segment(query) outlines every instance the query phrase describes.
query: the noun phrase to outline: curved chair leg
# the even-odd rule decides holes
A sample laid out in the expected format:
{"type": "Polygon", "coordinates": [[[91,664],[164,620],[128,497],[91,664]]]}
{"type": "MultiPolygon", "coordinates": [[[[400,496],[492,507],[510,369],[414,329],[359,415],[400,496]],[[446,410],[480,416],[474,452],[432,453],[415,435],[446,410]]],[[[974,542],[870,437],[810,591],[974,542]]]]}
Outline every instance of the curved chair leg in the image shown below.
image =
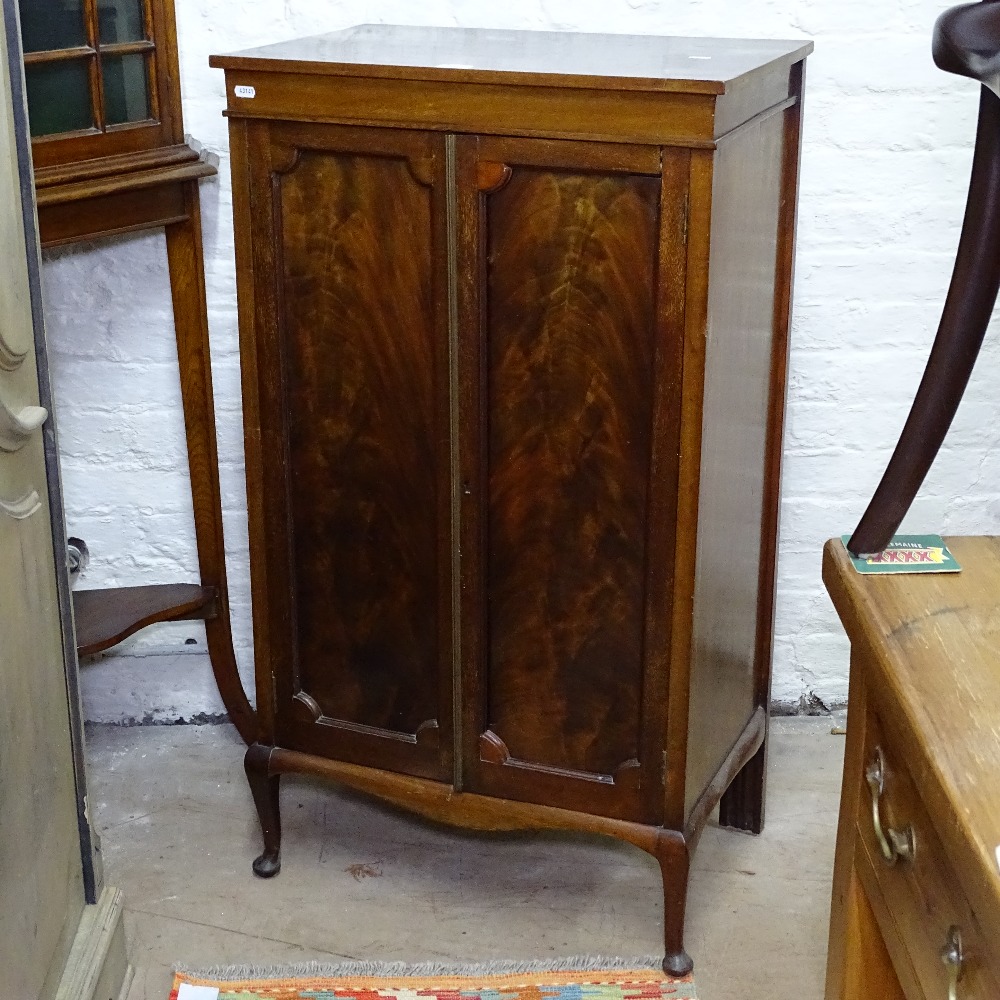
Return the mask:
{"type": "Polygon", "coordinates": [[[1000,282],[1000,98],[984,85],[982,92],[969,196],[953,274],[940,323],[921,383],[899,440],[877,490],[847,546],[852,555],[869,554],[884,550],[903,519],[939,450],[961,400],[993,311],[1000,282]]]}
{"type": "Polygon", "coordinates": [[[270,775],[269,764],[272,747],[254,743],[248,748],[244,760],[245,771],[260,821],[263,835],[264,851],[255,860],[252,867],[255,874],[263,878],[274,877],[280,870],[280,848],[281,838],[279,792],[280,775],[270,775]]]}
{"type": "Polygon", "coordinates": [[[683,835],[676,831],[660,830],[658,835],[654,854],[660,865],[663,883],[664,905],[664,931],[665,955],[662,967],[665,974],[676,977],[682,977],[693,971],[693,961],[684,949],[683,941],[689,870],[689,851],[683,835]]]}

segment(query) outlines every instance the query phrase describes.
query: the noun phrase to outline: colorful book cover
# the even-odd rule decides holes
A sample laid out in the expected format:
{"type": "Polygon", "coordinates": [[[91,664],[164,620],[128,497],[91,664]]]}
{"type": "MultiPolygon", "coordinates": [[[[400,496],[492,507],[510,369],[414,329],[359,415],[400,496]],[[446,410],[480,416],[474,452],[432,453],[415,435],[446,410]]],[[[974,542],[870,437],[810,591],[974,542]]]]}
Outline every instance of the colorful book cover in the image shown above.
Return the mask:
{"type": "MultiPolygon", "coordinates": [[[[910,573],[960,573],[961,567],[939,535],[894,535],[885,551],[866,557],[858,557],[848,552],[855,569],[862,574],[910,573]]],[[[843,535],[842,540],[846,548],[850,535],[843,535]]]]}

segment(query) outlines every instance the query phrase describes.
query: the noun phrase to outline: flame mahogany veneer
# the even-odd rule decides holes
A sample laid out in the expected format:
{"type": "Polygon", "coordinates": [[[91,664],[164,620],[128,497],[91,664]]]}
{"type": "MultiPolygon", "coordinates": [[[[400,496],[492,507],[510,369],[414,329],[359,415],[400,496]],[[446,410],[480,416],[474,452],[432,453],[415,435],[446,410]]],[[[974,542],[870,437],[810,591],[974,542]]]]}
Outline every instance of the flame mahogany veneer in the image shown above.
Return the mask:
{"type": "Polygon", "coordinates": [[[211,60],[226,71],[233,174],[260,736],[245,760],[266,843],[254,871],[273,876],[279,868],[278,775],[291,771],[318,774],[444,822],[482,829],[582,829],[625,839],[658,857],[664,876],[666,971],[687,972],[683,924],[689,853],[715,804],[726,826],[761,829],[779,479],[804,61],[811,44],[364,26],[211,60]]]}

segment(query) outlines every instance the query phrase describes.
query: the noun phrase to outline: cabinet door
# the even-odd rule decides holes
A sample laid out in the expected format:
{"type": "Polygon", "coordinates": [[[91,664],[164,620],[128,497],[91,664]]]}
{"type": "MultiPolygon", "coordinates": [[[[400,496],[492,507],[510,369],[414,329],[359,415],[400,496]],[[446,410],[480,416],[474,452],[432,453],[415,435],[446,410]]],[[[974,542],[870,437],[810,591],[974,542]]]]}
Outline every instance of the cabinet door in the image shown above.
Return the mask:
{"type": "Polygon", "coordinates": [[[538,140],[459,139],[460,249],[475,266],[474,278],[461,285],[462,544],[463,784],[471,790],[625,818],[655,821],[662,815],[670,611],[679,415],[679,365],[683,311],[683,240],[688,154],[641,147],[538,140]]]}
{"type": "Polygon", "coordinates": [[[448,370],[443,138],[424,133],[318,125],[260,123],[248,128],[249,215],[254,317],[244,335],[243,356],[255,358],[255,371],[245,372],[249,416],[248,461],[259,697],[280,746],[432,778],[448,778],[451,765],[448,370]],[[259,408],[260,440],[255,440],[253,408],[259,408]]]}

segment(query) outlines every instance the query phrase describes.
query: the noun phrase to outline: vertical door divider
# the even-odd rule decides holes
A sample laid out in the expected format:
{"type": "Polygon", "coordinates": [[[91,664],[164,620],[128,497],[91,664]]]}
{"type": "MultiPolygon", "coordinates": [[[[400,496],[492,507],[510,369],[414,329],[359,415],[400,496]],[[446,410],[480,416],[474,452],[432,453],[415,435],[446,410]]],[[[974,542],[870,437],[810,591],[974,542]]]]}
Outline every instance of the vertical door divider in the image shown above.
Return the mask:
{"type": "Polygon", "coordinates": [[[445,184],[447,246],[447,293],[449,382],[450,495],[451,571],[451,656],[452,678],[453,768],[453,784],[456,791],[461,791],[463,786],[463,709],[461,635],[461,513],[462,491],[459,446],[459,363],[458,276],[457,160],[456,155],[457,137],[451,133],[445,136],[446,179],[445,184]]]}

